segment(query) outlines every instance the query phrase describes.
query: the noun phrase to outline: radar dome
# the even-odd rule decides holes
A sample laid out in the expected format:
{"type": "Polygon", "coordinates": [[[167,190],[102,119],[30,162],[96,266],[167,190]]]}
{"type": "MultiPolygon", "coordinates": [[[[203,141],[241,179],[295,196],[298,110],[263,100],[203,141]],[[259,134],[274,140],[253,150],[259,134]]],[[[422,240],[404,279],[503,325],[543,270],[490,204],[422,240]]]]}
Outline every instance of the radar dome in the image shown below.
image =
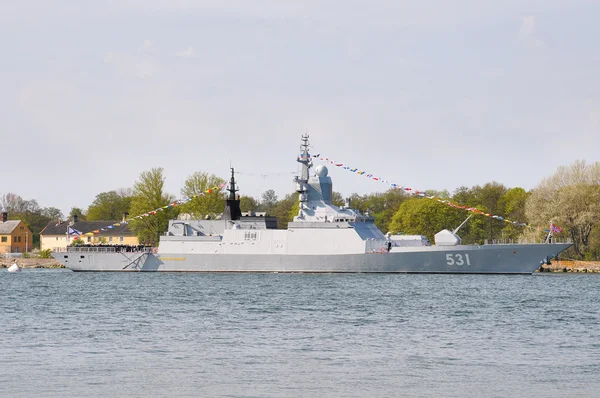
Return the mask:
{"type": "Polygon", "coordinates": [[[328,170],[326,166],[322,165],[319,165],[315,167],[315,174],[320,177],[326,177],[328,174],[328,170]]]}

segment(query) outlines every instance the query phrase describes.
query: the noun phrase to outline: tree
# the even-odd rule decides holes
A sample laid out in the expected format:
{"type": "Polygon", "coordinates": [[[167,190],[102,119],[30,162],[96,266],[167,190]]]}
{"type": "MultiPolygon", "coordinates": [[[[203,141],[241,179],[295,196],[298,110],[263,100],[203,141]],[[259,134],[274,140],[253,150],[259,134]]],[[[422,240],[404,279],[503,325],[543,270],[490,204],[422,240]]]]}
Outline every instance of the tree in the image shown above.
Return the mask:
{"type": "Polygon", "coordinates": [[[69,214],[69,218],[73,220],[74,216],[78,216],[79,218],[79,220],[83,221],[87,219],[84,211],[80,208],[76,207],[72,207],[69,214]]]}
{"type": "Polygon", "coordinates": [[[600,229],[600,161],[589,165],[584,161],[577,161],[571,165],[559,167],[554,175],[543,180],[532,192],[526,203],[526,214],[531,223],[540,226],[546,226],[551,222],[565,228],[565,233],[569,235],[573,242],[573,252],[576,257],[581,258],[590,257],[596,249],[590,246],[590,238],[594,235],[594,231],[600,229]]]}
{"type": "Polygon", "coordinates": [[[187,178],[181,191],[182,196],[192,199],[188,203],[182,205],[180,211],[183,213],[189,213],[198,218],[202,218],[208,215],[213,217],[223,212],[225,205],[225,192],[221,191],[221,185],[225,183],[225,180],[217,176],[203,172],[195,172],[187,178]]]}
{"type": "Polygon", "coordinates": [[[464,220],[462,216],[462,211],[426,198],[413,197],[404,201],[399,207],[398,211],[394,214],[389,226],[390,232],[397,233],[425,235],[433,242],[435,234],[444,229],[454,229],[464,220]]]}
{"type": "Polygon", "coordinates": [[[48,207],[43,209],[42,210],[42,215],[50,219],[55,220],[60,220],[64,218],[63,214],[62,213],[58,208],[52,207],[48,207]]]}
{"type": "Polygon", "coordinates": [[[259,207],[259,203],[258,202],[255,198],[248,196],[241,196],[240,199],[240,208],[242,212],[256,211],[259,207]]]}
{"type": "MultiPolygon", "coordinates": [[[[518,188],[512,188],[507,191],[500,200],[500,204],[504,209],[504,217],[512,221],[523,223],[527,223],[527,218],[525,214],[525,205],[530,194],[522,188],[516,187],[518,188]]],[[[510,239],[516,239],[520,237],[523,232],[523,227],[510,223],[505,223],[505,226],[502,232],[504,237],[510,239]]]]}
{"type": "Polygon", "coordinates": [[[36,200],[25,200],[20,196],[16,194],[12,193],[4,194],[0,199],[0,207],[6,212],[10,214],[20,214],[28,212],[34,212],[39,211],[40,208],[36,200]]]}
{"type": "Polygon", "coordinates": [[[332,191],[332,196],[331,201],[333,205],[340,207],[344,205],[345,204],[345,200],[342,194],[334,191],[333,193],[332,191]]]}
{"type": "MultiPolygon", "coordinates": [[[[501,198],[506,194],[507,189],[503,184],[494,181],[486,184],[482,187],[478,186],[472,187],[473,199],[473,205],[482,210],[494,215],[504,215],[504,210],[502,207],[501,198]]],[[[501,229],[505,226],[504,222],[488,216],[488,239],[492,240],[497,237],[501,229]]]]}
{"type": "Polygon", "coordinates": [[[439,198],[447,199],[451,196],[448,190],[427,190],[426,192],[427,196],[433,196],[439,198]]]}
{"type": "Polygon", "coordinates": [[[295,215],[297,215],[299,210],[298,193],[294,193],[286,195],[282,200],[275,203],[271,210],[269,214],[270,215],[277,217],[278,228],[283,229],[287,228],[287,224],[291,221],[295,215]]]}
{"type": "Polygon", "coordinates": [[[455,190],[452,196],[452,201],[458,203],[462,205],[466,205],[473,206],[475,201],[475,196],[473,192],[469,188],[465,186],[461,186],[455,190]]]}
{"type": "Polygon", "coordinates": [[[263,192],[261,196],[260,205],[260,210],[265,212],[270,213],[271,209],[278,203],[278,198],[274,190],[273,189],[269,189],[269,190],[263,192]]]}
{"type": "Polygon", "coordinates": [[[63,216],[59,209],[53,207],[41,208],[36,200],[25,200],[20,196],[13,193],[9,193],[0,197],[0,203],[4,210],[9,213],[9,219],[20,220],[24,222],[32,233],[25,236],[25,239],[35,247],[39,247],[39,234],[51,219],[57,221],[63,216]]]}
{"type": "Polygon", "coordinates": [[[131,203],[132,199],[131,195],[124,196],[116,191],[110,191],[108,192],[104,192],[97,195],[93,203],[88,207],[87,214],[87,219],[91,221],[102,220],[120,220],[124,213],[129,213],[131,203]]]}
{"type": "Polygon", "coordinates": [[[171,208],[163,208],[173,202],[173,196],[164,192],[164,185],[163,168],[154,168],[149,171],[142,172],[134,185],[132,194],[133,194],[130,210],[134,217],[143,216],[140,218],[136,218],[130,222],[130,227],[134,233],[138,236],[139,241],[144,244],[153,245],[157,244],[160,235],[164,233],[168,227],[168,220],[174,217],[176,211],[171,208]],[[155,215],[148,213],[157,210],[155,215]]]}

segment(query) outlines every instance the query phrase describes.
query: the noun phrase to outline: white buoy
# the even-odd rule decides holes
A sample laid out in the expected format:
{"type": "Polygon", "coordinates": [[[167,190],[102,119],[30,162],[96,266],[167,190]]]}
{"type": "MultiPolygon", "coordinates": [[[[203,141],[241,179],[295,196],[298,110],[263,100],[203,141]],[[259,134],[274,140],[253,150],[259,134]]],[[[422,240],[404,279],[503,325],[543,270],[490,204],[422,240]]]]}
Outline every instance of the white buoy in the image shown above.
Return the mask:
{"type": "Polygon", "coordinates": [[[21,268],[18,266],[16,262],[15,262],[8,268],[8,272],[21,272],[21,268]]]}

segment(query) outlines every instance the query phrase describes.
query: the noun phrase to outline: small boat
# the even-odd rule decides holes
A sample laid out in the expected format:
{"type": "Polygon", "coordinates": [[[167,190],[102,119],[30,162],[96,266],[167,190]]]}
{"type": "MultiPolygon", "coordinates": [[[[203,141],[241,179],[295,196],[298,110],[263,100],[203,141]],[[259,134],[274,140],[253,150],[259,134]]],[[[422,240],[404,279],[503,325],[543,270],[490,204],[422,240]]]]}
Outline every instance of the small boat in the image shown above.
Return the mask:
{"type": "Polygon", "coordinates": [[[18,266],[16,262],[15,262],[8,268],[8,272],[21,272],[21,268],[18,266]]]}

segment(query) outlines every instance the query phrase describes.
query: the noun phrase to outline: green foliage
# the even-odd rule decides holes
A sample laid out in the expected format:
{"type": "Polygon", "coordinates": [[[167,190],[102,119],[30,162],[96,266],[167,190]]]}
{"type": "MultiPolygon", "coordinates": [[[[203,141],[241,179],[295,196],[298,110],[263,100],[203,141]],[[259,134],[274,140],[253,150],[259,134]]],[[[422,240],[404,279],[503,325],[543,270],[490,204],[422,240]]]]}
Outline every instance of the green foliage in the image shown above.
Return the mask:
{"type": "Polygon", "coordinates": [[[294,217],[296,217],[299,213],[300,207],[300,203],[298,200],[298,195],[296,194],[294,203],[293,204],[288,213],[287,220],[289,222],[293,221],[294,217]]]}
{"type": "Polygon", "coordinates": [[[579,259],[589,259],[599,250],[593,244],[597,231],[600,227],[600,162],[589,165],[584,161],[578,161],[569,166],[561,166],[554,175],[543,180],[533,191],[526,204],[526,213],[530,221],[536,225],[548,225],[551,221],[565,229],[561,235],[570,237],[574,245],[566,255],[579,259]]]}
{"type": "Polygon", "coordinates": [[[244,196],[240,197],[240,208],[242,212],[255,211],[259,208],[259,204],[257,200],[252,197],[248,196],[244,196]]]}
{"type": "Polygon", "coordinates": [[[69,214],[69,218],[72,220],[76,214],[78,216],[80,221],[84,221],[87,220],[85,213],[81,208],[76,207],[72,207],[70,212],[69,214]]]}
{"type": "Polygon", "coordinates": [[[46,259],[52,258],[51,257],[51,249],[44,249],[39,252],[39,258],[46,259]]]}
{"type": "MultiPolygon", "coordinates": [[[[163,168],[153,168],[152,170],[142,172],[134,185],[130,211],[134,217],[166,206],[175,199],[170,195],[163,192],[164,186],[163,168]]],[[[156,245],[160,236],[168,229],[168,220],[172,218],[176,215],[176,211],[172,209],[164,209],[159,211],[154,215],[130,221],[130,227],[138,237],[139,241],[144,244],[156,245]]]]}
{"type": "Polygon", "coordinates": [[[192,214],[196,218],[203,218],[208,215],[212,217],[223,212],[225,204],[224,203],[226,193],[220,190],[220,185],[224,184],[225,180],[217,176],[202,172],[195,172],[187,178],[181,191],[182,196],[193,199],[180,207],[180,212],[192,214]],[[213,189],[217,186],[217,190],[213,189]]]}
{"type": "MultiPolygon", "coordinates": [[[[494,181],[495,182],[487,183],[483,187],[477,186],[473,187],[471,191],[473,194],[473,205],[481,210],[494,215],[504,215],[504,210],[502,207],[501,198],[507,193],[507,188],[503,185],[494,181]]],[[[487,225],[486,227],[488,231],[487,239],[491,241],[501,237],[501,229],[505,226],[503,222],[491,217],[487,217],[487,225]]]]}
{"type": "MultiPolygon", "coordinates": [[[[461,205],[474,206],[475,202],[475,195],[472,190],[465,186],[460,186],[462,187],[457,188],[453,194],[452,198],[453,202],[461,204],[461,205]]],[[[441,197],[444,198],[446,197],[441,197]]]]}
{"type": "Polygon", "coordinates": [[[73,239],[70,244],[70,246],[81,246],[86,244],[86,243],[83,238],[79,238],[77,239],[73,239]]]}
{"type": "Polygon", "coordinates": [[[271,209],[270,215],[277,217],[278,228],[284,229],[287,228],[287,225],[293,218],[298,212],[298,194],[296,193],[285,195],[285,198],[275,203],[275,204],[271,209]]]}
{"type": "Polygon", "coordinates": [[[375,218],[375,223],[384,233],[390,230],[389,224],[403,202],[409,198],[403,191],[393,188],[383,193],[376,193],[365,195],[354,194],[350,196],[351,202],[351,207],[358,210],[363,214],[368,213],[375,218]]]}
{"type": "Polygon", "coordinates": [[[332,194],[332,204],[339,207],[343,206],[345,204],[345,200],[342,194],[334,191],[332,194]]]}
{"type": "MultiPolygon", "coordinates": [[[[500,200],[500,203],[504,211],[503,210],[504,217],[514,221],[527,223],[527,218],[525,214],[525,208],[526,202],[530,195],[531,194],[527,192],[522,188],[513,188],[508,190],[500,200]]],[[[506,223],[501,233],[505,239],[511,239],[516,240],[523,234],[523,227],[510,223],[506,223]]]]}
{"type": "Polygon", "coordinates": [[[435,201],[422,198],[415,197],[403,201],[398,210],[394,215],[389,225],[390,233],[396,233],[426,235],[433,243],[433,238],[435,234],[443,229],[455,229],[464,219],[464,213],[461,211],[435,201]]]}
{"type": "Polygon", "coordinates": [[[58,208],[52,207],[48,207],[43,209],[42,208],[41,214],[51,220],[60,220],[64,217],[62,213],[58,208]]]}
{"type": "Polygon", "coordinates": [[[53,207],[47,208],[41,208],[38,204],[36,200],[24,200],[21,196],[11,193],[0,196],[0,206],[9,213],[9,219],[22,220],[32,233],[24,236],[28,244],[34,247],[39,247],[39,234],[50,220],[57,220],[62,217],[61,211],[53,207]]]}
{"type": "Polygon", "coordinates": [[[272,210],[278,203],[278,197],[273,189],[270,189],[262,193],[261,198],[259,205],[259,210],[266,212],[270,215],[272,210]]]}
{"type": "Polygon", "coordinates": [[[31,254],[28,252],[23,252],[21,255],[21,256],[23,259],[27,259],[31,258],[31,254]]]}
{"type": "Polygon", "coordinates": [[[116,191],[111,191],[107,192],[104,192],[97,195],[93,203],[88,207],[87,214],[87,220],[91,221],[102,220],[121,220],[124,213],[129,213],[129,211],[132,199],[130,195],[123,191],[119,193],[116,191]]]}

